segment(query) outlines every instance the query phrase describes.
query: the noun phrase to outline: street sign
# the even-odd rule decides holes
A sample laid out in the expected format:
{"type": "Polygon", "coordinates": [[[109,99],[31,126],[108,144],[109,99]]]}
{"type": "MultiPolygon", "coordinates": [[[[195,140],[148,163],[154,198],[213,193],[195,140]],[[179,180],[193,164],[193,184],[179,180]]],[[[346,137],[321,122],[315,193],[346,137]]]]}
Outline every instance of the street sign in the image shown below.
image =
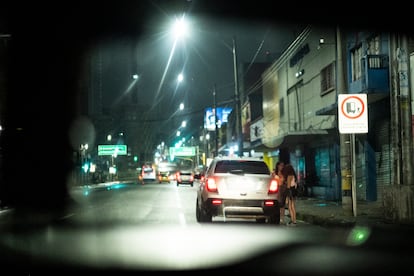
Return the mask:
{"type": "Polygon", "coordinates": [[[126,155],[127,153],[127,146],[125,145],[98,145],[98,156],[107,155],[126,155]]]}
{"type": "Polygon", "coordinates": [[[338,127],[340,133],[368,133],[368,126],[367,103],[367,94],[338,94],[338,127]]]}
{"type": "Polygon", "coordinates": [[[173,156],[195,156],[196,154],[196,148],[194,147],[171,147],[170,150],[170,155],[173,156]]]}

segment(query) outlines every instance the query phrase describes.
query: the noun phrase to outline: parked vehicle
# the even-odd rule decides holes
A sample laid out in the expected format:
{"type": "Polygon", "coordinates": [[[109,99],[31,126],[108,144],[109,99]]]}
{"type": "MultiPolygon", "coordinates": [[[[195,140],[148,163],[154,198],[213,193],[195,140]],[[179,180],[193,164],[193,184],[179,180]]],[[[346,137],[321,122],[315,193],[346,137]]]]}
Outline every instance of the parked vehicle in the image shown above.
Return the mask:
{"type": "Polygon", "coordinates": [[[274,179],[266,163],[261,159],[245,157],[216,157],[211,163],[206,172],[204,178],[200,181],[200,185],[197,191],[196,208],[196,217],[198,222],[211,222],[213,217],[219,216],[224,217],[247,218],[254,218],[258,222],[276,224],[280,224],[280,215],[278,199],[278,187],[276,179],[274,179]]]}

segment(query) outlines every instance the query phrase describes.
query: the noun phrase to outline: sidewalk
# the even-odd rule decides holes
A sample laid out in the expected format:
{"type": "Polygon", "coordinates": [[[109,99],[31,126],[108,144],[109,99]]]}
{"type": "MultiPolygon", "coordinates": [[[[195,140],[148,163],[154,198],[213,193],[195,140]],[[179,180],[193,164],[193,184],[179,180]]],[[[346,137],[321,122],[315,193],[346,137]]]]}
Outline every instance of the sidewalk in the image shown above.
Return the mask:
{"type": "Polygon", "coordinates": [[[371,226],[393,224],[385,218],[381,203],[375,202],[356,202],[356,214],[353,213],[352,209],[348,209],[343,207],[341,202],[329,201],[317,198],[308,197],[297,198],[296,207],[297,219],[314,224],[326,226],[347,226],[362,225],[371,226]]]}

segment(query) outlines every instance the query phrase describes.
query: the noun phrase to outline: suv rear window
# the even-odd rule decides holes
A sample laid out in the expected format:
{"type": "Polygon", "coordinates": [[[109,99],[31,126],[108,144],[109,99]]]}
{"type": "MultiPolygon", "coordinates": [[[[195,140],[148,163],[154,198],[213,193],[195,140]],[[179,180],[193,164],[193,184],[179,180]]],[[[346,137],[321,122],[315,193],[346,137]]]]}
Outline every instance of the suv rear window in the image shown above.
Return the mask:
{"type": "Polygon", "coordinates": [[[153,172],[153,168],[151,167],[144,167],[144,172],[147,172],[145,173],[149,172],[153,172]]]}
{"type": "Polygon", "coordinates": [[[221,161],[218,161],[215,167],[215,173],[229,173],[237,171],[237,172],[251,174],[270,174],[270,172],[268,166],[263,162],[257,161],[235,160],[225,160],[221,161]]]}

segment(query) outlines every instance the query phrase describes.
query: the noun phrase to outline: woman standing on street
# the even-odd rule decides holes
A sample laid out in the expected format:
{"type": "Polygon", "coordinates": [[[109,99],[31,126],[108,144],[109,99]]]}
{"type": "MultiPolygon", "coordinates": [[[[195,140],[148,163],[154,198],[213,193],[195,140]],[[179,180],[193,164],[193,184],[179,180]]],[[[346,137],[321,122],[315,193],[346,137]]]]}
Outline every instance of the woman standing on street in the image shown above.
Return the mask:
{"type": "Polygon", "coordinates": [[[282,173],[287,187],[287,196],[288,206],[290,217],[290,222],[286,225],[291,226],[296,226],[296,190],[294,186],[297,185],[296,182],[296,173],[292,165],[290,164],[286,164],[283,169],[282,173]]]}
{"type": "Polygon", "coordinates": [[[284,167],[284,162],[279,160],[276,164],[274,171],[274,175],[278,182],[279,193],[278,194],[279,196],[278,201],[279,199],[280,213],[280,223],[283,224],[284,222],[285,213],[286,197],[287,188],[286,183],[284,179],[282,171],[284,167]]]}

